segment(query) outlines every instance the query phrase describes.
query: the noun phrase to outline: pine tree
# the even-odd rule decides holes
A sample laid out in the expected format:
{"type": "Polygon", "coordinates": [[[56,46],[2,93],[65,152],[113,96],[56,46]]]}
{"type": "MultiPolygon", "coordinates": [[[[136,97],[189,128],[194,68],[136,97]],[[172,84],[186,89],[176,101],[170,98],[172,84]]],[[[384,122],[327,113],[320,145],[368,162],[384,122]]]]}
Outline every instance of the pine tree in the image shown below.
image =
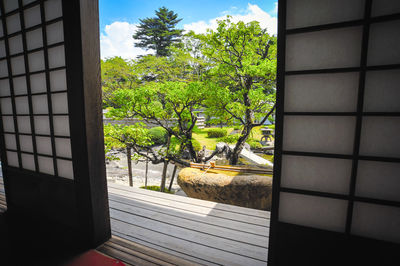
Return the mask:
{"type": "Polygon", "coordinates": [[[180,22],[183,19],[178,19],[178,14],[172,11],[165,7],[162,7],[155,11],[157,17],[151,18],[140,19],[140,23],[137,31],[133,36],[133,38],[140,41],[134,45],[137,47],[148,49],[152,49],[156,51],[156,56],[164,56],[168,55],[168,48],[172,43],[176,42],[180,42],[180,38],[183,30],[175,29],[176,24],[180,22]]]}

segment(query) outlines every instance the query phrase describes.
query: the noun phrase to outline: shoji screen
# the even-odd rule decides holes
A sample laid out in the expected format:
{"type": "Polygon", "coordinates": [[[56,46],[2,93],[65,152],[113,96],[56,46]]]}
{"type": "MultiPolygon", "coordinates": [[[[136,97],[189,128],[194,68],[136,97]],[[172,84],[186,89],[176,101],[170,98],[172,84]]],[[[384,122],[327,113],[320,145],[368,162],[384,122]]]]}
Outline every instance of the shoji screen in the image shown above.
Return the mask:
{"type": "Polygon", "coordinates": [[[97,223],[102,224],[104,231],[102,238],[108,234],[108,214],[104,168],[104,164],[101,113],[101,95],[99,83],[98,14],[96,1],[60,0],[35,1],[31,0],[2,0],[0,6],[1,12],[0,25],[0,105],[2,144],[1,149],[8,208],[10,212],[29,213],[59,222],[70,227],[75,227],[82,231],[91,230],[88,225],[97,223]],[[98,221],[93,222],[97,211],[103,217],[97,217],[98,221]]]}
{"type": "Polygon", "coordinates": [[[340,258],[353,253],[355,260],[367,242],[376,247],[385,246],[390,251],[400,243],[400,62],[400,1],[360,0],[287,0],[279,1],[277,129],[271,235],[270,261],[284,264],[291,260],[296,261],[296,256],[290,257],[293,252],[310,262],[314,262],[334,252],[340,258]]]}

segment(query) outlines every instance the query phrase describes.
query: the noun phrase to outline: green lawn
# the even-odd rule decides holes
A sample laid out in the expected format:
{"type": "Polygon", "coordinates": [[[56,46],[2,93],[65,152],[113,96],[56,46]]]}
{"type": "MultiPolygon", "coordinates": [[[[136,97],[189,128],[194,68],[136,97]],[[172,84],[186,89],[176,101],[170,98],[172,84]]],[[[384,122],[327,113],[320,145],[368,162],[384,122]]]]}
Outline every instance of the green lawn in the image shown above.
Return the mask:
{"type": "MultiPolygon", "coordinates": [[[[207,130],[210,128],[206,128],[197,133],[193,133],[193,138],[199,142],[202,148],[205,145],[208,150],[214,150],[218,140],[217,138],[208,138],[207,135],[207,130]]],[[[261,130],[261,126],[257,127],[256,127],[252,130],[252,134],[249,137],[257,140],[261,140],[262,135],[261,130]]],[[[225,127],[226,130],[228,135],[234,130],[233,127],[225,127]]]]}

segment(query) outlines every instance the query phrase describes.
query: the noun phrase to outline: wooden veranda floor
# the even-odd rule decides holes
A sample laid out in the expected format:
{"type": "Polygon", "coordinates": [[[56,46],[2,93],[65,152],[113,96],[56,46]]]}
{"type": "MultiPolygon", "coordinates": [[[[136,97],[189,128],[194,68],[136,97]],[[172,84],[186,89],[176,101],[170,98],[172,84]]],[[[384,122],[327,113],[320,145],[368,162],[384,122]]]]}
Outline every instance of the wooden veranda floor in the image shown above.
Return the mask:
{"type": "MultiPolygon", "coordinates": [[[[134,257],[145,264],[155,264],[164,265],[168,262],[178,265],[198,264],[213,265],[267,265],[267,259],[270,212],[233,206],[151,191],[112,184],[108,184],[112,233],[114,238],[98,249],[102,252],[126,262],[135,262],[134,257]]],[[[3,184],[0,176],[0,212],[6,208],[3,184]]]]}

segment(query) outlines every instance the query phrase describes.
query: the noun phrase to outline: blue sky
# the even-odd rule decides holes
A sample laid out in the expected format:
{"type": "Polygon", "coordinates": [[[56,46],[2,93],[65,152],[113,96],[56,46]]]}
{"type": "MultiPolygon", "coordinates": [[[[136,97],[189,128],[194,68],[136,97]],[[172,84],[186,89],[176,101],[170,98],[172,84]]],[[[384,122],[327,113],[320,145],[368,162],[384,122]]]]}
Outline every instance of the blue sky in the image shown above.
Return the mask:
{"type": "Polygon", "coordinates": [[[121,56],[128,59],[135,58],[137,55],[151,52],[134,47],[132,36],[136,29],[135,24],[139,23],[140,18],[150,17],[154,16],[154,11],[163,5],[176,12],[182,20],[177,27],[187,30],[194,30],[200,33],[205,31],[206,28],[213,28],[216,20],[228,14],[233,16],[237,20],[242,20],[246,22],[253,20],[257,20],[272,34],[276,34],[276,0],[254,0],[250,1],[238,0],[198,0],[196,1],[188,0],[99,0],[100,16],[100,25],[102,58],[114,56],[121,56]]]}

